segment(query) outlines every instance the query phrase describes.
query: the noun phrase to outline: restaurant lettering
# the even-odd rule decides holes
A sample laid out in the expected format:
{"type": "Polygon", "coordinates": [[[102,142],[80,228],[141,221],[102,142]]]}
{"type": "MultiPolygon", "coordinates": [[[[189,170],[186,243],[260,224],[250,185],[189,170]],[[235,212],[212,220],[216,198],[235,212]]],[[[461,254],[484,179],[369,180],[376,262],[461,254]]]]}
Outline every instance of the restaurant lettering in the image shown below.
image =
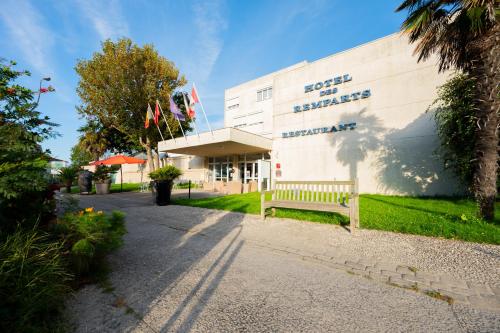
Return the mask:
{"type": "Polygon", "coordinates": [[[352,130],[356,128],[356,123],[352,122],[354,123],[342,124],[337,125],[339,126],[323,127],[314,128],[299,130],[291,131],[282,133],[282,138],[287,138],[303,136],[319,134],[333,133],[341,131],[352,130]]]}
{"type": "MultiPolygon", "coordinates": [[[[358,100],[365,99],[371,96],[371,92],[369,88],[363,90],[345,94],[341,94],[313,102],[294,106],[293,108],[294,112],[301,112],[345,103],[358,100]]],[[[319,91],[319,96],[323,97],[337,94],[339,89],[340,85],[347,82],[352,81],[352,77],[348,74],[339,76],[313,84],[309,84],[304,87],[304,93],[308,94],[315,91],[319,91]]]]}

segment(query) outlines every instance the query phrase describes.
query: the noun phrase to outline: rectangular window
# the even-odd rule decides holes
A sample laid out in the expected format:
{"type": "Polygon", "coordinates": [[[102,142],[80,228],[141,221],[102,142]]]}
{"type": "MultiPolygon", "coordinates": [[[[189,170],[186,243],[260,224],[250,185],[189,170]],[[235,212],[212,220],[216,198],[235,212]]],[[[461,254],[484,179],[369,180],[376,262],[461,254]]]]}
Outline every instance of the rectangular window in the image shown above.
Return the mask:
{"type": "Polygon", "coordinates": [[[267,87],[269,88],[262,89],[257,91],[257,100],[258,102],[272,98],[272,87],[267,87]]]}

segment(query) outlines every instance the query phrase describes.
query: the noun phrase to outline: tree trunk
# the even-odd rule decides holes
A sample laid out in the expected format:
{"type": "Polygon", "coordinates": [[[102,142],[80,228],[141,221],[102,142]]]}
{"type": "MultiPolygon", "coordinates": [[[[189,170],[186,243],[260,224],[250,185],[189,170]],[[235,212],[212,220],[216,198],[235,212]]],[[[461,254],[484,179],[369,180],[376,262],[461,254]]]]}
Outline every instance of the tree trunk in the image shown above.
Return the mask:
{"type": "Polygon", "coordinates": [[[146,138],[146,142],[145,146],[147,157],[148,164],[149,168],[149,172],[151,172],[155,170],[152,153],[151,143],[149,139],[150,138],[146,138]]]}
{"type": "Polygon", "coordinates": [[[159,153],[156,149],[154,157],[154,161],[156,169],[160,168],[159,153]]]}
{"type": "Polygon", "coordinates": [[[477,88],[477,122],[475,146],[475,153],[476,161],[474,177],[474,191],[478,207],[478,213],[479,217],[489,220],[493,220],[494,216],[495,200],[497,192],[497,180],[499,145],[498,132],[500,105],[499,91],[500,85],[500,24],[496,24],[485,36],[478,44],[480,56],[472,69],[473,76],[476,80],[477,88]]]}

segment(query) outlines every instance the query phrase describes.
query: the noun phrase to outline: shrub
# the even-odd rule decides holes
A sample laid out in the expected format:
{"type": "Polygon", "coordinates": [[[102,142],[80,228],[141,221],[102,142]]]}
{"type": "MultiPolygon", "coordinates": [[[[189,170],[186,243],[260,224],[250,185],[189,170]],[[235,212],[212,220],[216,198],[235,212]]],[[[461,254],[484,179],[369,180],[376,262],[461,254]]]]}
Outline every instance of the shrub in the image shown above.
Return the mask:
{"type": "Polygon", "coordinates": [[[58,322],[53,320],[59,313],[63,304],[65,294],[70,290],[67,283],[72,277],[67,271],[61,254],[64,249],[61,241],[50,241],[47,234],[35,230],[25,231],[19,229],[4,240],[0,247],[0,332],[52,332],[57,328],[58,322]]]}
{"type": "Polygon", "coordinates": [[[66,187],[67,193],[71,193],[71,187],[75,179],[77,178],[79,170],[79,167],[76,167],[72,166],[70,167],[64,167],[59,170],[59,175],[60,179],[64,184],[66,187]]]}
{"type": "Polygon", "coordinates": [[[166,166],[158,169],[150,173],[149,172],[149,177],[154,180],[161,181],[170,181],[175,179],[181,175],[182,175],[182,171],[175,167],[171,165],[166,166]]]}
{"type": "Polygon", "coordinates": [[[476,120],[474,103],[475,97],[475,81],[465,74],[458,74],[449,80],[438,89],[438,97],[431,106],[436,106],[435,119],[437,127],[437,132],[441,142],[441,147],[440,151],[443,158],[444,167],[453,171],[465,187],[469,190],[471,189],[474,170],[473,168],[476,120]]]}
{"type": "Polygon", "coordinates": [[[111,179],[111,175],[109,174],[116,172],[119,167],[113,166],[112,166],[101,165],[97,166],[95,171],[93,175],[93,178],[96,183],[104,183],[110,180],[111,179]]]}
{"type": "Polygon", "coordinates": [[[105,214],[101,211],[96,212],[91,208],[87,208],[77,213],[68,213],[54,225],[54,231],[66,244],[69,254],[72,267],[77,275],[84,275],[89,273],[92,266],[104,258],[105,255],[121,246],[123,242],[122,237],[126,232],[123,213],[115,211],[109,215],[105,214]]]}

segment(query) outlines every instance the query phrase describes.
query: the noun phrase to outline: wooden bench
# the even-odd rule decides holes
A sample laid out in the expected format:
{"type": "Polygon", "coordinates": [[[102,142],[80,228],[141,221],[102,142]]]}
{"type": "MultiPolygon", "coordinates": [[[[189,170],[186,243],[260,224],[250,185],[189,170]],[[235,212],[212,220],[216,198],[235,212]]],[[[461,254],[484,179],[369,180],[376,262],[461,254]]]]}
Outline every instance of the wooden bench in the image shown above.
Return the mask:
{"type": "Polygon", "coordinates": [[[349,217],[350,221],[350,229],[352,233],[355,227],[359,227],[359,202],[358,185],[357,180],[348,180],[346,181],[275,181],[272,191],[261,191],[261,218],[265,220],[265,212],[267,208],[272,208],[272,216],[275,216],[275,208],[287,208],[303,210],[323,211],[339,213],[349,217]],[[266,202],[265,197],[266,193],[272,193],[272,200],[266,202]]]}

